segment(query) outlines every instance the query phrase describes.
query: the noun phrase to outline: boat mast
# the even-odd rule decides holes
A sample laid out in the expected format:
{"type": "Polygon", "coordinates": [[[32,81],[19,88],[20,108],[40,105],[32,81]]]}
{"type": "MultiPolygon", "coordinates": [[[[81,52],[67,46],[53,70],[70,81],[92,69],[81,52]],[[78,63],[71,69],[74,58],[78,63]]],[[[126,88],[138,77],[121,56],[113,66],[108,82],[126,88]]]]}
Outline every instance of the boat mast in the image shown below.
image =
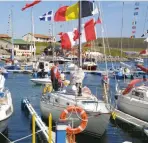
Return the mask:
{"type": "Polygon", "coordinates": [[[78,22],[79,26],[78,24],[79,32],[79,49],[78,47],[79,53],[79,62],[78,66],[81,67],[82,67],[82,51],[81,38],[81,7],[82,3],[81,5],[81,0],[79,0],[79,17],[78,22]]]}
{"type": "MultiPolygon", "coordinates": [[[[33,10],[33,6],[31,9],[31,18],[32,28],[31,26],[32,32],[32,43],[33,41],[32,46],[32,53],[35,48],[35,41],[33,37],[34,37],[34,23],[33,10]]],[[[35,49],[33,56],[35,56],[36,55],[36,51],[35,49]]]]}
{"type": "Polygon", "coordinates": [[[13,32],[13,12],[11,7],[11,12],[10,21],[11,35],[11,41],[12,45],[11,54],[11,60],[14,61],[14,45],[13,32]]]}
{"type": "MultiPolygon", "coordinates": [[[[99,1],[99,10],[100,8],[99,13],[100,17],[102,21],[101,28],[102,32],[101,30],[102,37],[102,41],[104,49],[104,55],[105,61],[106,73],[107,77],[109,77],[108,72],[108,66],[107,61],[106,50],[105,39],[104,34],[104,30],[103,25],[104,27],[103,22],[103,12],[101,10],[101,5],[99,1]]],[[[104,100],[107,104],[109,102],[108,97],[109,99],[108,94],[108,90],[107,92],[106,88],[105,86],[104,93],[104,100]]]]}
{"type": "Polygon", "coordinates": [[[122,45],[122,40],[123,28],[123,17],[124,7],[124,3],[123,1],[122,13],[122,17],[121,30],[121,59],[123,55],[122,54],[122,48],[123,50],[122,45]]]}

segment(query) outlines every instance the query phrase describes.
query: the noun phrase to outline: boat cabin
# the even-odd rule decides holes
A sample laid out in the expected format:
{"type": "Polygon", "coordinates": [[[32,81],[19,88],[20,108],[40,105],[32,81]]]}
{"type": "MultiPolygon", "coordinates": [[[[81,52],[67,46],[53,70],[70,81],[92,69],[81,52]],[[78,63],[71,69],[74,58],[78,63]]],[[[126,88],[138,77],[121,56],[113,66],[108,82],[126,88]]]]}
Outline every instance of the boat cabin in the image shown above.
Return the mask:
{"type": "Polygon", "coordinates": [[[148,87],[146,86],[138,86],[140,87],[133,88],[133,91],[132,89],[131,94],[132,98],[135,98],[140,100],[141,99],[145,99],[143,100],[148,101],[148,87]]]}
{"type": "Polygon", "coordinates": [[[33,65],[33,70],[36,71],[40,72],[40,71],[44,70],[44,72],[49,72],[51,68],[53,65],[54,64],[52,64],[47,61],[37,61],[39,62],[34,62],[33,65]]]}

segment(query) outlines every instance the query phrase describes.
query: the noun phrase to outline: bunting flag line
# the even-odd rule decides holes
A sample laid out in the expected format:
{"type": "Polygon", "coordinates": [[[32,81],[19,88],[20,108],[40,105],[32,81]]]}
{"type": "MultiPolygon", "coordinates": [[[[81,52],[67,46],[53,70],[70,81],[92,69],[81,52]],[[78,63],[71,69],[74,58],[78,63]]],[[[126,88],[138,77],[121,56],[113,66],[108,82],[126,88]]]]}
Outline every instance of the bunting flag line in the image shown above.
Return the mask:
{"type": "Polygon", "coordinates": [[[143,33],[141,37],[144,37],[147,33],[148,35],[148,30],[144,33],[143,33]]]}
{"type": "Polygon", "coordinates": [[[132,29],[136,29],[136,26],[132,26],[132,29]]]}
{"type": "Polygon", "coordinates": [[[140,3],[139,2],[135,2],[134,13],[133,12],[134,18],[132,22],[132,34],[131,38],[135,38],[136,30],[137,21],[136,20],[137,18],[135,17],[137,17],[139,13],[138,14],[139,6],[140,3]]]}
{"type": "MultiPolygon", "coordinates": [[[[79,18],[79,2],[77,2],[77,3],[70,6],[64,6],[59,8],[56,12],[54,17],[54,21],[65,21],[74,20],[79,18]]],[[[97,6],[95,9],[94,6],[94,2],[88,1],[82,1],[81,4],[82,8],[81,12],[82,14],[82,18],[85,17],[91,16],[96,14],[99,13],[97,6]]]]}
{"type": "Polygon", "coordinates": [[[136,7],[135,10],[139,10],[139,7],[136,7]]]}
{"type": "Polygon", "coordinates": [[[140,3],[139,2],[135,2],[135,6],[139,6],[140,3]]]}
{"type": "Polygon", "coordinates": [[[137,32],[136,31],[132,31],[133,34],[137,32]]]}
{"type": "Polygon", "coordinates": [[[43,15],[39,17],[40,21],[52,21],[53,19],[53,11],[50,11],[48,12],[43,15]]]}
{"type": "Polygon", "coordinates": [[[137,23],[138,22],[134,21],[133,20],[132,25],[136,25],[137,23]]]}
{"type": "Polygon", "coordinates": [[[134,15],[138,15],[138,12],[134,12],[134,15]]]}
{"type": "Polygon", "coordinates": [[[33,2],[28,4],[28,2],[22,9],[23,12],[24,10],[33,6],[39,3],[40,2],[42,1],[40,0],[34,0],[33,2]]]}

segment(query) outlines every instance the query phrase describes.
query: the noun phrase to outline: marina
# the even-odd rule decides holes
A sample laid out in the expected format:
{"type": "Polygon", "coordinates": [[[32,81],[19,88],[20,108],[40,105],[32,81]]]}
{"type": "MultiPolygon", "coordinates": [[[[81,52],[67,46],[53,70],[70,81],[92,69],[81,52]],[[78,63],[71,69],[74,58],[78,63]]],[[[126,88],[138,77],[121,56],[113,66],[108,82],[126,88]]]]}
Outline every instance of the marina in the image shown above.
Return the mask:
{"type": "Polygon", "coordinates": [[[1,2],[0,15],[4,18],[0,25],[1,32],[0,35],[0,143],[91,143],[148,143],[148,138],[148,49],[147,45],[148,41],[148,30],[146,30],[147,23],[148,9],[147,2],[116,2],[94,1],[84,0],[86,1],[54,1],[32,0],[33,1],[9,2],[1,2]],[[131,32],[129,32],[129,26],[132,22],[131,32]]]}

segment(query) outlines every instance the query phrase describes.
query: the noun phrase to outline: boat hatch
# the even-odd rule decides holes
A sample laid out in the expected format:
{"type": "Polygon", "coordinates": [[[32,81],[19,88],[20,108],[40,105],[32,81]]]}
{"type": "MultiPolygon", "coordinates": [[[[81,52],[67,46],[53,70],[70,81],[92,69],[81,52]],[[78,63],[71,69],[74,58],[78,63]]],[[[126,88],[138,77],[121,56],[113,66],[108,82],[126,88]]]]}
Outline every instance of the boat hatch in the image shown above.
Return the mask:
{"type": "Polygon", "coordinates": [[[143,92],[133,91],[132,90],[132,95],[133,95],[139,98],[144,98],[144,93],[143,92]]]}

